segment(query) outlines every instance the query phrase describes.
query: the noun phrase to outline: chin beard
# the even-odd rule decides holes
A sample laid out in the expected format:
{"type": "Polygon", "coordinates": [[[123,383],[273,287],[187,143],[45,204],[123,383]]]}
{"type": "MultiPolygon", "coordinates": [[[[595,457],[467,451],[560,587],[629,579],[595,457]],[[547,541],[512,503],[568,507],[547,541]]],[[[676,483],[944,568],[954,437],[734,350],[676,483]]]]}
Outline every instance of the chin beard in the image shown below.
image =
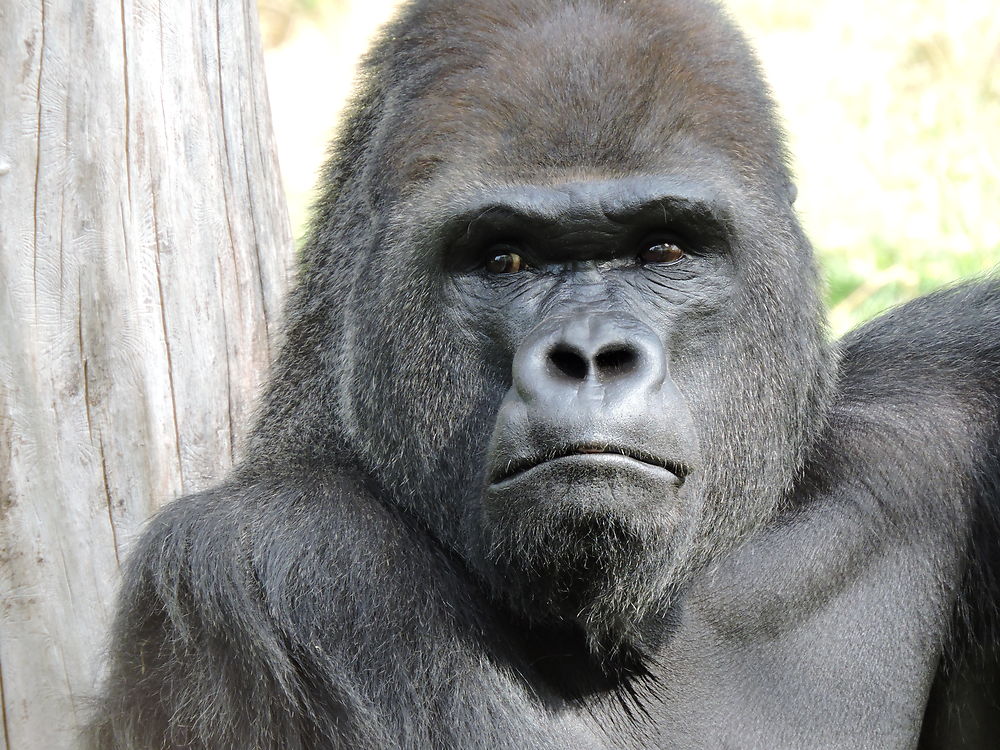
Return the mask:
{"type": "Polygon", "coordinates": [[[672,607],[689,573],[678,548],[679,529],[675,519],[664,513],[639,513],[620,508],[595,507],[563,502],[551,503],[525,502],[484,509],[482,531],[486,555],[484,572],[496,596],[532,625],[578,628],[584,636],[591,656],[608,671],[627,663],[642,663],[654,654],[663,639],[672,607]]]}

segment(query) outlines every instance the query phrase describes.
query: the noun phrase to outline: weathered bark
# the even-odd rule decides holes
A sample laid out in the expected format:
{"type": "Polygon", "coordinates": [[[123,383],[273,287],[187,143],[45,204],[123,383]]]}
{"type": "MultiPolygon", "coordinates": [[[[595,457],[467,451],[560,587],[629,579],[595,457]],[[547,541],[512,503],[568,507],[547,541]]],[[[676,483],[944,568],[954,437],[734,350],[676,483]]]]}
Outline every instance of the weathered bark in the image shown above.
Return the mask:
{"type": "Polygon", "coordinates": [[[219,478],[231,463],[269,355],[292,242],[273,149],[256,16],[253,0],[0,0],[0,605],[0,702],[3,708],[0,748],[49,750],[71,746],[97,682],[96,666],[112,608],[121,557],[141,524],[162,502],[219,478]]]}

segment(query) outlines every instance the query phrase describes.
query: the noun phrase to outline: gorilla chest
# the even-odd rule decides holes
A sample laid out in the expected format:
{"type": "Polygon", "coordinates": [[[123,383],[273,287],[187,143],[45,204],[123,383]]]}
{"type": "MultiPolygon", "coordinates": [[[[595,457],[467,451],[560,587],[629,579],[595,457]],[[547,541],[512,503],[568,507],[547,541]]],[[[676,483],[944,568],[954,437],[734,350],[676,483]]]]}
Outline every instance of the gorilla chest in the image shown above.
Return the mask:
{"type": "MultiPolygon", "coordinates": [[[[935,592],[893,580],[902,569],[899,562],[875,561],[866,574],[808,614],[799,603],[788,601],[781,612],[762,605],[755,610],[741,598],[728,610],[719,602],[693,596],[681,602],[682,615],[662,646],[648,674],[627,678],[614,685],[596,685],[570,667],[555,676],[562,690],[573,692],[572,679],[581,690],[563,706],[597,747],[620,748],[885,748],[913,748],[918,745],[928,695],[939,657],[928,613],[936,609],[935,592]],[[873,585],[891,580],[893,587],[873,585]]],[[[762,602],[767,594],[759,588],[751,593],[762,602]]],[[[932,627],[943,634],[940,621],[932,627]]]]}

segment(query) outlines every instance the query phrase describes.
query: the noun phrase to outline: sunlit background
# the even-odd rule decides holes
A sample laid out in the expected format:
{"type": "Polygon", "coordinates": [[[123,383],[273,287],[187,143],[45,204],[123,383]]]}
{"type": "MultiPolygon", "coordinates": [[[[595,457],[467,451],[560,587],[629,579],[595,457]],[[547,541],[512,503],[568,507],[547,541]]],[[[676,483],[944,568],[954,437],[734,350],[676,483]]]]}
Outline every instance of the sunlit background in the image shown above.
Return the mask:
{"type": "MultiPolygon", "coordinates": [[[[960,278],[987,272],[1000,262],[1000,9],[993,0],[881,0],[877,3],[849,0],[729,0],[729,8],[756,45],[786,123],[799,187],[798,209],[824,265],[833,329],[840,333],[896,303],[960,278]]],[[[391,15],[398,0],[259,0],[269,88],[283,178],[296,238],[301,238],[318,171],[341,106],[351,91],[355,65],[376,28],[391,15]]]]}

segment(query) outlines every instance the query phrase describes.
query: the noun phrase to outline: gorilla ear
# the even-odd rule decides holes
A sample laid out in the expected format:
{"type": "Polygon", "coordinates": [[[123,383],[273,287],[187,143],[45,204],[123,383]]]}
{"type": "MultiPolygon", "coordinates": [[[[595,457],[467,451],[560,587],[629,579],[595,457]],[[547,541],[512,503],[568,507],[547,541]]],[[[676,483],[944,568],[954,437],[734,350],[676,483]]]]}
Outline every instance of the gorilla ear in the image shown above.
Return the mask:
{"type": "Polygon", "coordinates": [[[796,184],[790,180],[785,187],[785,192],[789,206],[794,205],[798,194],[798,189],[796,184]]]}

